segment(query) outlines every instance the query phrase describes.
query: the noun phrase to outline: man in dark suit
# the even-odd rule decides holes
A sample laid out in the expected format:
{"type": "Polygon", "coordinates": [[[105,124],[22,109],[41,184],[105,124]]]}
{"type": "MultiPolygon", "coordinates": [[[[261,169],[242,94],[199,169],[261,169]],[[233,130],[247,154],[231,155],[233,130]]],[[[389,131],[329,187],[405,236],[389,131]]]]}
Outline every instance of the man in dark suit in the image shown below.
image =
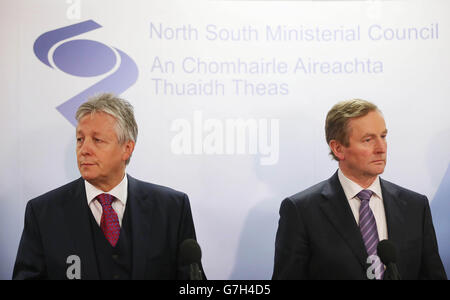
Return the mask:
{"type": "Polygon", "coordinates": [[[330,153],[339,164],[339,169],[332,177],[299,193],[285,199],[281,204],[279,225],[276,237],[273,279],[382,279],[386,268],[377,259],[377,245],[380,240],[389,239],[397,250],[397,266],[402,279],[447,279],[439,254],[428,199],[424,196],[379,178],[379,174],[383,173],[386,162],[387,144],[386,139],[387,131],[383,116],[375,105],[363,100],[356,99],[338,103],[328,113],[325,126],[327,142],[330,148],[330,153]]]}
{"type": "Polygon", "coordinates": [[[189,279],[189,269],[180,263],[179,246],[185,239],[195,239],[195,231],[188,196],[183,193],[161,186],[140,181],[126,174],[125,169],[133,152],[137,136],[137,128],[132,106],[126,101],[109,94],[102,94],[81,105],[77,112],[76,147],[78,167],[82,177],[74,181],[29,201],[26,208],[24,228],[18,251],[13,273],[13,279],[189,279]]]}

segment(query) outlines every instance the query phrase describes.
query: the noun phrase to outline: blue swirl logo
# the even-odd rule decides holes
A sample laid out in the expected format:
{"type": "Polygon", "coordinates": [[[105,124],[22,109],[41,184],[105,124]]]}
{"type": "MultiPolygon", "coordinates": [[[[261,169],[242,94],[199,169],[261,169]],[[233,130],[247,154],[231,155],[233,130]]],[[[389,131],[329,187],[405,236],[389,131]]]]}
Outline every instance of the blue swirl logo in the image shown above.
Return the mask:
{"type": "Polygon", "coordinates": [[[54,69],[58,69],[68,74],[79,77],[93,77],[111,73],[105,78],[71,98],[67,100],[56,108],[70,123],[76,126],[75,114],[78,107],[92,95],[104,92],[109,92],[117,94],[121,94],[135,83],[138,77],[138,69],[136,63],[125,53],[118,49],[93,40],[81,39],[72,39],[75,37],[88,32],[101,28],[102,26],[92,20],[82,22],[47,32],[38,37],[34,44],[34,53],[40,61],[49,67],[54,69]]]}

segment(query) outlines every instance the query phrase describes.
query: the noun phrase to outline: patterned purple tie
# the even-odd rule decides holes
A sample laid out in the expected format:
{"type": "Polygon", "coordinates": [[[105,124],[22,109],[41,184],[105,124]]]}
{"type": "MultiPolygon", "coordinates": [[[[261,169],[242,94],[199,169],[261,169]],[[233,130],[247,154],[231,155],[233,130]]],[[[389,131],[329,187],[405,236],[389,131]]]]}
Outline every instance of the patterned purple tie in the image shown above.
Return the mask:
{"type": "MultiPolygon", "coordinates": [[[[356,195],[361,201],[359,212],[359,225],[364,244],[367,251],[368,256],[377,255],[377,247],[379,240],[375,218],[369,204],[370,199],[373,193],[372,191],[368,190],[363,190],[356,195]]],[[[376,279],[382,278],[384,271],[384,265],[380,262],[376,267],[381,277],[376,279]]]]}
{"type": "Polygon", "coordinates": [[[119,238],[120,232],[120,226],[117,214],[112,207],[112,203],[114,199],[112,195],[103,193],[97,196],[97,199],[100,203],[102,207],[103,212],[101,218],[100,226],[106,238],[113,247],[115,247],[119,238]]]}

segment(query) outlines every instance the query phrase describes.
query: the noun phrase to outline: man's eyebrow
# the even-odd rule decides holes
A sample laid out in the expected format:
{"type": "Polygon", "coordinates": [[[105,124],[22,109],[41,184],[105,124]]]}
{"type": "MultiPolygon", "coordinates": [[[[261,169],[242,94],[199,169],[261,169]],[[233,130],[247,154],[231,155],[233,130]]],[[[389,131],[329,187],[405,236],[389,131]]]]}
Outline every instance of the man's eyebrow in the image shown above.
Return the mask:
{"type": "Polygon", "coordinates": [[[363,139],[369,137],[373,137],[377,135],[373,133],[367,133],[365,134],[360,138],[363,139]]]}
{"type": "MultiPolygon", "coordinates": [[[[97,131],[91,131],[92,135],[101,135],[101,133],[97,131]]],[[[83,130],[79,129],[77,129],[76,131],[77,135],[79,133],[84,133],[83,130]]]]}
{"type": "MultiPolygon", "coordinates": [[[[363,139],[367,137],[373,137],[378,135],[374,133],[367,133],[365,134],[360,138],[363,139]]],[[[388,130],[386,129],[380,134],[387,134],[388,132],[388,130]]]]}

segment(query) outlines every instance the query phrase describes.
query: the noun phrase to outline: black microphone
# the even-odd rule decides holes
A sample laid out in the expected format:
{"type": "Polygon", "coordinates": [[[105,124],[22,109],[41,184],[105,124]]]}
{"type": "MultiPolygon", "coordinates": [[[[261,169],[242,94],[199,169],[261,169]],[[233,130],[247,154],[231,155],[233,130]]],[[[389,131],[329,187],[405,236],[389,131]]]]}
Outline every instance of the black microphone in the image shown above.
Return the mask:
{"type": "Polygon", "coordinates": [[[189,265],[190,269],[190,280],[201,280],[203,279],[201,271],[199,266],[201,259],[201,250],[199,245],[196,240],[192,239],[186,239],[181,243],[180,248],[180,263],[184,266],[189,265]]]}
{"type": "Polygon", "coordinates": [[[378,256],[386,267],[386,269],[384,273],[383,280],[402,280],[396,264],[397,260],[397,251],[395,245],[391,241],[387,240],[383,240],[378,243],[377,250],[377,254],[378,256]]]}

